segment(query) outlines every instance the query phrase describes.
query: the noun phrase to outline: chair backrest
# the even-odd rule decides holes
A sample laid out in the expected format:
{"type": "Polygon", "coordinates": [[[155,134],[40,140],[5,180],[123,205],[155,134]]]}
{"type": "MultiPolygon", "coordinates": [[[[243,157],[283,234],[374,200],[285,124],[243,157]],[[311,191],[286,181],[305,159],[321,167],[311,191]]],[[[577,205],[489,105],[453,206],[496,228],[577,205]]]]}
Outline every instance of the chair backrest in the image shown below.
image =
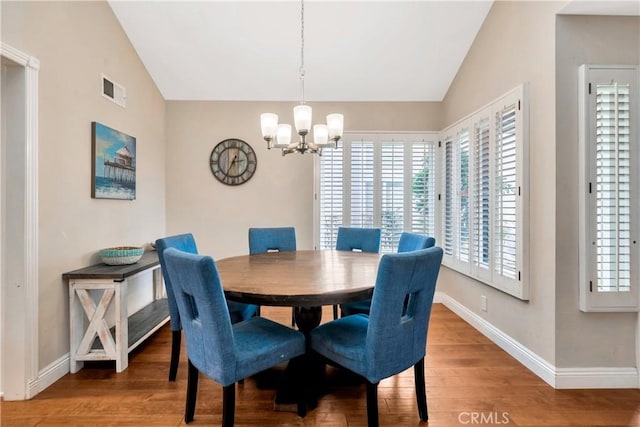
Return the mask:
{"type": "Polygon", "coordinates": [[[165,250],[169,248],[174,248],[186,252],[197,254],[198,252],[194,237],[191,233],[187,233],[160,238],[156,240],[156,248],[158,255],[165,284],[169,309],[171,329],[175,331],[182,329],[180,315],[177,307],[172,285],[171,280],[167,273],[164,255],[165,250]]]}
{"type": "Polygon", "coordinates": [[[380,251],[381,234],[381,228],[338,227],[336,243],[336,250],[347,251],[360,251],[364,252],[377,253],[380,251]]]}
{"type": "Polygon", "coordinates": [[[409,252],[424,249],[435,246],[435,238],[421,234],[406,231],[401,234],[398,244],[397,253],[405,252],[409,252]]]}
{"type": "Polygon", "coordinates": [[[439,246],[417,251],[383,255],[380,261],[372,299],[365,348],[369,372],[366,376],[368,380],[374,383],[389,376],[394,375],[412,366],[425,356],[427,332],[436,283],[442,259],[443,251],[439,246]],[[408,295],[408,300],[405,308],[405,300],[408,295]]]}
{"type": "Polygon", "coordinates": [[[172,282],[186,340],[188,358],[198,370],[221,384],[229,384],[235,382],[236,355],[234,337],[230,318],[218,271],[214,261],[211,257],[188,253],[169,247],[164,254],[167,271],[172,282]]]}
{"type": "Polygon", "coordinates": [[[251,255],[273,251],[278,251],[282,252],[287,251],[296,251],[296,242],[295,227],[272,227],[270,228],[249,228],[248,238],[249,240],[249,250],[251,255]]]}

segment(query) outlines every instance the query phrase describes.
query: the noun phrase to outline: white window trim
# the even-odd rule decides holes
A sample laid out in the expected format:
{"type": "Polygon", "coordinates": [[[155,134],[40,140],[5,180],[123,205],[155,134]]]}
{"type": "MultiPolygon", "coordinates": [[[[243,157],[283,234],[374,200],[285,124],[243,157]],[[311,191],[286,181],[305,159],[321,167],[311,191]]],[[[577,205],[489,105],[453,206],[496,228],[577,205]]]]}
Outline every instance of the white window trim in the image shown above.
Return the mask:
{"type": "MultiPolygon", "coordinates": [[[[382,142],[395,140],[403,142],[406,147],[415,142],[433,142],[437,148],[439,132],[435,131],[415,132],[401,132],[367,131],[362,132],[351,131],[345,132],[340,144],[344,147],[345,142],[361,141],[374,141],[374,155],[376,159],[380,158],[382,142]]],[[[313,240],[315,249],[320,249],[320,159],[317,155],[314,160],[314,204],[313,208],[314,228],[313,240]]],[[[380,186],[374,186],[374,224],[380,224],[381,218],[381,207],[380,186]]],[[[343,223],[347,226],[351,224],[350,202],[350,195],[348,191],[343,191],[343,223]]],[[[344,150],[343,171],[344,180],[350,185],[351,165],[351,155],[350,150],[344,150]]],[[[404,221],[405,227],[409,225],[410,212],[406,208],[408,202],[410,211],[411,197],[405,197],[404,221]]],[[[380,167],[375,167],[374,172],[374,182],[380,182],[380,167]]],[[[436,195],[438,191],[438,159],[436,155],[436,168],[435,172],[436,180],[436,195]]],[[[439,218],[437,200],[434,211],[435,221],[439,218]]],[[[405,165],[405,172],[410,169],[410,165],[405,165]]],[[[437,233],[437,221],[435,234],[437,233]]],[[[405,160],[407,155],[405,149],[405,160]]],[[[407,180],[405,178],[405,189],[407,180]]]]}
{"type": "Polygon", "coordinates": [[[638,141],[638,126],[640,122],[639,100],[640,96],[640,74],[638,66],[628,65],[586,65],[579,66],[578,107],[579,123],[578,127],[579,155],[579,242],[580,265],[579,270],[579,305],[582,312],[635,312],[639,310],[639,285],[638,272],[640,265],[637,243],[638,239],[638,221],[639,213],[638,203],[639,199],[638,188],[640,145],[638,141]],[[636,226],[631,231],[631,241],[635,243],[631,247],[631,289],[630,293],[612,292],[597,292],[595,258],[591,227],[594,227],[595,221],[592,217],[594,209],[595,197],[590,197],[589,187],[595,185],[596,169],[591,151],[595,130],[592,102],[595,98],[589,94],[589,84],[594,83],[595,73],[610,70],[612,76],[617,71],[634,71],[636,76],[628,81],[632,85],[630,93],[631,112],[630,121],[630,134],[631,152],[630,165],[632,177],[631,204],[631,224],[636,226]]]}
{"type": "MultiPolygon", "coordinates": [[[[457,133],[464,128],[468,128],[470,133],[470,157],[473,152],[475,143],[473,131],[475,124],[489,113],[490,123],[491,182],[494,182],[495,168],[493,154],[495,150],[495,115],[507,106],[519,101],[519,106],[516,136],[518,143],[516,154],[517,167],[516,172],[516,185],[519,189],[519,193],[516,214],[518,224],[516,238],[517,245],[516,266],[518,275],[514,280],[495,274],[493,266],[494,259],[493,242],[490,249],[490,272],[480,274],[473,266],[473,256],[471,243],[474,233],[470,228],[469,250],[469,262],[463,262],[452,256],[443,256],[443,265],[522,300],[529,300],[530,290],[528,257],[529,251],[529,169],[528,165],[529,135],[528,88],[527,84],[522,84],[499,98],[458,121],[454,124],[444,129],[441,134],[442,150],[444,150],[444,141],[451,137],[455,143],[457,133]]],[[[444,231],[442,227],[444,216],[444,189],[440,186],[441,200],[440,212],[441,218],[438,239],[439,244],[444,245],[444,231]]],[[[493,213],[490,217],[490,229],[492,234],[495,227],[493,213]]],[[[472,176],[470,176],[469,188],[473,187],[472,176]]],[[[444,171],[440,171],[441,180],[444,171]]],[[[492,190],[491,199],[495,198],[492,190]]],[[[471,203],[470,199],[470,211],[473,210],[471,203]]],[[[457,170],[456,164],[453,171],[457,170]]]]}

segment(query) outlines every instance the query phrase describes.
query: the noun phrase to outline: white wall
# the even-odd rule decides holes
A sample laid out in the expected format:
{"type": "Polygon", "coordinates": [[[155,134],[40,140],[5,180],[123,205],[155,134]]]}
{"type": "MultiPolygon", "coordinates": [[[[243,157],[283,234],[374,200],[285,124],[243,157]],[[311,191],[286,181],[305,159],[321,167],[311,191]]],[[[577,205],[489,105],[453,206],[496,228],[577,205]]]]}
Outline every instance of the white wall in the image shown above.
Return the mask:
{"type": "Polygon", "coordinates": [[[555,15],[562,2],[495,1],[444,100],[444,121],[451,124],[524,82],[528,82],[530,93],[530,155],[529,159],[530,177],[530,245],[529,258],[531,291],[529,302],[524,302],[446,268],[441,273],[439,284],[441,290],[550,363],[555,363],[555,218],[556,214],[555,197],[556,188],[555,169],[555,15]],[[481,295],[487,296],[488,312],[480,311],[481,295]]]}
{"type": "Polygon", "coordinates": [[[38,354],[40,370],[69,353],[68,289],[61,279],[61,273],[100,261],[96,253],[101,248],[118,245],[144,245],[165,232],[165,103],[125,35],[106,2],[12,2],[2,1],[2,41],[40,59],[39,86],[39,298],[38,304],[39,344],[38,354]],[[137,197],[135,201],[91,199],[91,121],[97,121],[137,138],[137,197]],[[101,96],[101,72],[127,87],[127,108],[123,109],[101,96]]]}
{"type": "Polygon", "coordinates": [[[556,349],[558,367],[589,367],[593,366],[624,367],[636,367],[636,325],[637,313],[583,313],[578,310],[579,289],[578,264],[578,169],[578,67],[582,64],[640,64],[640,17],[574,16],[558,15],[556,29],[556,145],[557,203],[556,264],[556,349]]]}
{"type": "MultiPolygon", "coordinates": [[[[218,259],[229,256],[248,253],[248,228],[252,226],[295,226],[298,249],[311,249],[313,244],[313,155],[292,154],[282,157],[279,150],[268,150],[261,136],[259,117],[262,112],[273,112],[278,114],[282,122],[291,121],[294,103],[278,102],[202,102],[175,101],[167,103],[167,234],[193,232],[200,252],[209,254],[218,259]],[[250,181],[240,186],[226,186],[215,179],[209,170],[209,157],[214,146],[225,138],[239,138],[249,143],[256,152],[258,163],[256,172],[250,181]]],[[[412,130],[417,131],[438,130],[442,128],[440,103],[315,103],[311,102],[315,122],[332,112],[342,112],[345,116],[345,128],[350,131],[367,130],[412,130]]]]}

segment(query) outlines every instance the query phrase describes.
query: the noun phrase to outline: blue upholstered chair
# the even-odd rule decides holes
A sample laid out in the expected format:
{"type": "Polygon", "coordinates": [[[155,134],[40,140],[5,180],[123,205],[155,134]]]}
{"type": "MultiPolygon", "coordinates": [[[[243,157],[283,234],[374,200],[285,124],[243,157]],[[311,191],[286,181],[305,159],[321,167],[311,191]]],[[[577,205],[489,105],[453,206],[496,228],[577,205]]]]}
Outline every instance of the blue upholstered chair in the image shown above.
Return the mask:
{"type": "MultiPolygon", "coordinates": [[[[182,327],[180,315],[178,310],[170,277],[167,275],[164,257],[164,253],[167,248],[175,248],[182,251],[196,254],[198,253],[195,239],[191,233],[183,234],[165,237],[156,240],[156,247],[166,288],[172,334],[172,342],[171,357],[169,375],[169,381],[175,381],[179,362],[181,342],[181,335],[182,327]]],[[[249,318],[255,315],[257,310],[257,306],[230,301],[227,302],[232,324],[249,318]]]]}
{"type": "MultiPolygon", "coordinates": [[[[435,238],[421,234],[410,232],[403,232],[398,243],[397,251],[398,253],[415,251],[435,246],[435,238]]],[[[345,316],[360,313],[368,315],[370,311],[371,299],[364,300],[339,305],[341,310],[341,316],[345,316]]]]}
{"type": "Polygon", "coordinates": [[[304,354],[305,350],[304,334],[262,317],[254,317],[232,325],[216,265],[212,257],[193,254],[170,248],[164,251],[165,266],[171,280],[186,339],[186,348],[189,366],[185,415],[185,423],[193,421],[197,396],[198,377],[201,372],[223,386],[223,405],[222,426],[233,426],[235,410],[235,382],[304,354]]]}
{"type": "MultiPolygon", "coordinates": [[[[375,253],[380,253],[381,235],[381,228],[375,228],[341,227],[338,228],[336,243],[336,250],[345,251],[357,251],[375,253]]],[[[338,316],[338,305],[333,304],[333,317],[335,320],[338,316]]]]}
{"type": "MultiPolygon", "coordinates": [[[[296,251],[296,236],[294,227],[271,227],[269,228],[249,228],[248,234],[249,248],[250,255],[258,254],[275,251],[274,252],[296,251]]],[[[292,309],[292,326],[295,325],[294,313],[295,309],[292,309]]]]}
{"type": "Polygon", "coordinates": [[[336,246],[336,250],[347,251],[358,251],[376,253],[380,252],[381,229],[377,228],[340,227],[339,226],[337,233],[336,246]]]}
{"type": "Polygon", "coordinates": [[[435,238],[421,234],[406,231],[401,234],[398,244],[397,251],[398,253],[414,251],[424,249],[435,246],[435,238]]]}
{"type": "Polygon", "coordinates": [[[273,227],[271,228],[249,228],[249,247],[250,255],[263,253],[273,251],[277,251],[281,252],[286,251],[296,251],[296,242],[295,227],[273,227]]]}
{"type": "Polygon", "coordinates": [[[419,415],[421,420],[426,421],[428,416],[424,378],[424,359],[426,351],[426,340],[432,304],[443,252],[439,246],[417,251],[383,255],[380,261],[373,295],[370,316],[360,314],[343,317],[321,325],[310,332],[310,345],[313,350],[325,358],[364,377],[367,381],[367,413],[369,426],[378,426],[377,386],[382,379],[395,375],[413,366],[419,415]],[[405,307],[405,300],[408,296],[408,302],[405,307]]]}

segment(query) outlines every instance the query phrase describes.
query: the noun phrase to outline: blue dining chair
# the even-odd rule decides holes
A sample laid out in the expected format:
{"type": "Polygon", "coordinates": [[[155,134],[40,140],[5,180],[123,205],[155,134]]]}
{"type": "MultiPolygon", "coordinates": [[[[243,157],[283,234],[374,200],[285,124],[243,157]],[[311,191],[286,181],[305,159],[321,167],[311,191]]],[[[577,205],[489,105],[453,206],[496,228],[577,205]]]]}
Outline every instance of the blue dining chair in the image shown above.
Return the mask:
{"type": "MultiPolygon", "coordinates": [[[[169,381],[175,381],[179,364],[181,341],[181,335],[182,327],[180,315],[178,310],[170,277],[167,275],[165,262],[164,253],[167,248],[175,248],[187,252],[197,254],[198,252],[194,236],[190,233],[165,237],[156,240],[156,247],[166,288],[172,334],[172,340],[171,355],[169,375],[169,381]]],[[[232,323],[240,322],[249,318],[255,315],[257,311],[257,306],[231,301],[227,301],[228,308],[232,323]]]]}
{"type": "Polygon", "coordinates": [[[248,238],[250,255],[264,253],[272,251],[282,252],[287,251],[296,251],[296,236],[294,227],[271,227],[269,228],[249,228],[248,238]]]}
{"type": "Polygon", "coordinates": [[[369,427],[378,426],[377,392],[378,383],[383,379],[397,374],[413,366],[417,404],[420,419],[427,422],[428,416],[424,375],[424,359],[426,352],[426,339],[435,289],[443,253],[439,246],[417,251],[383,255],[380,261],[372,299],[370,316],[359,314],[340,318],[321,325],[311,331],[309,337],[311,349],[330,361],[364,377],[367,382],[367,417],[369,427]],[[405,297],[408,302],[405,308],[405,297]]]}
{"type": "MultiPolygon", "coordinates": [[[[336,242],[336,250],[345,251],[355,251],[375,253],[380,253],[381,236],[381,228],[375,228],[343,227],[338,227],[336,242]]],[[[338,304],[333,304],[333,318],[337,320],[338,314],[338,304]]]]}
{"type": "MultiPolygon", "coordinates": [[[[248,233],[249,249],[250,255],[272,252],[277,252],[296,251],[296,236],[294,227],[276,227],[258,228],[254,227],[249,229],[248,233]]],[[[295,308],[292,308],[292,319],[291,317],[292,326],[295,326],[295,308]]]]}
{"type": "Polygon", "coordinates": [[[339,227],[338,227],[336,242],[336,250],[349,251],[358,251],[374,253],[380,252],[381,232],[380,228],[339,227]]]}
{"type": "Polygon", "coordinates": [[[235,382],[304,354],[305,350],[305,338],[302,333],[262,317],[254,317],[232,325],[216,263],[212,258],[180,251],[174,248],[169,248],[164,251],[165,265],[172,284],[186,339],[186,350],[189,363],[185,412],[185,422],[190,423],[194,418],[199,376],[200,371],[223,386],[223,403],[222,426],[233,426],[235,414],[235,382]]]}
{"type": "MultiPolygon", "coordinates": [[[[414,251],[424,249],[435,246],[435,238],[421,234],[410,232],[403,232],[400,237],[398,244],[397,251],[398,253],[414,251]]],[[[349,303],[341,304],[340,309],[342,317],[349,315],[362,313],[368,315],[370,311],[371,299],[367,299],[349,303]]]]}

